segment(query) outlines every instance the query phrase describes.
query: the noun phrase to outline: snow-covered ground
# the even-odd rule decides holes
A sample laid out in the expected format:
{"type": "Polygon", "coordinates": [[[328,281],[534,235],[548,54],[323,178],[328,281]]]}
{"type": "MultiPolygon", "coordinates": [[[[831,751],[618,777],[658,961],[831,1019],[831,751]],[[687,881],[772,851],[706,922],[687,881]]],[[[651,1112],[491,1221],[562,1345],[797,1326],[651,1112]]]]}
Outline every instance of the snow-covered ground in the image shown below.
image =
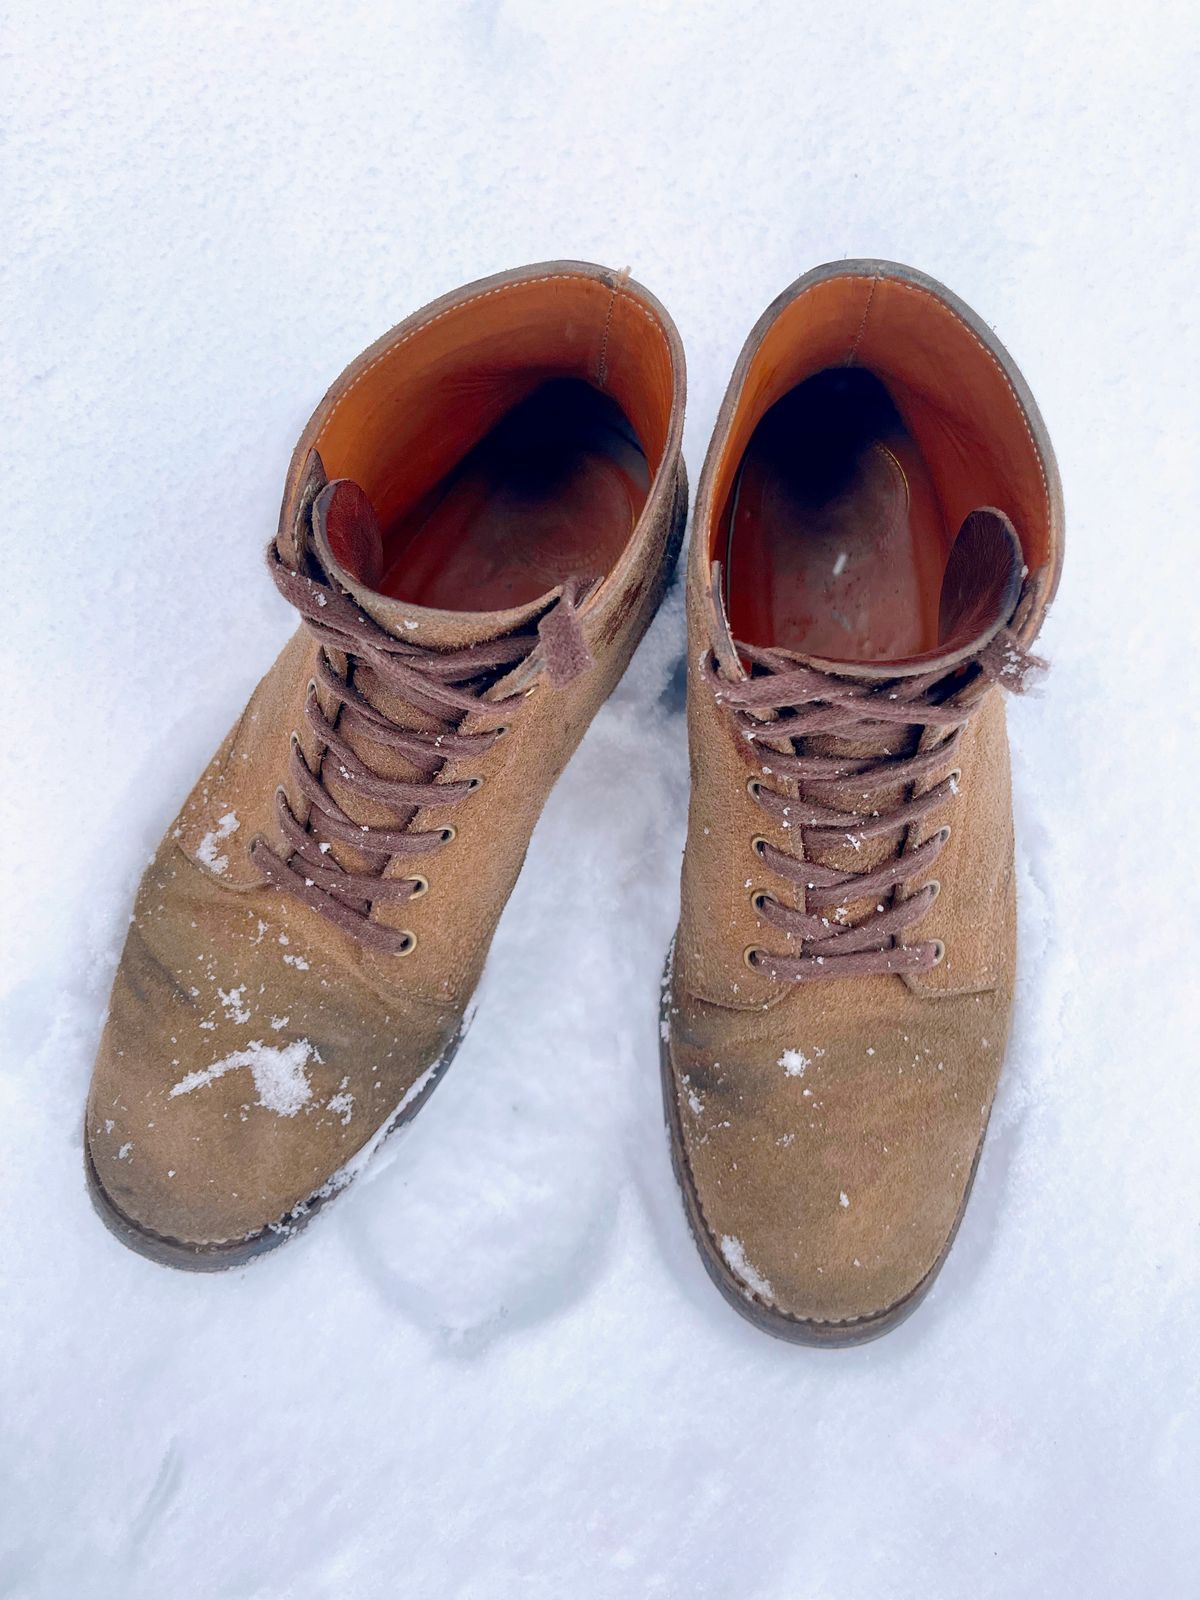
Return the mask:
{"type": "Polygon", "coordinates": [[[1197,724],[1196,25],[1188,4],[874,4],[488,0],[459,4],[129,5],[15,0],[5,42],[3,186],[3,1029],[0,1065],[0,1596],[14,1600],[342,1600],[913,1600],[1179,1597],[1198,1593],[1198,1369],[1197,724]],[[683,624],[677,590],[553,796],[497,938],[474,1029],[442,1090],[379,1166],[296,1242],[253,1268],[210,1279],[161,1270],[121,1249],[90,1212],[79,1156],[84,1090],[134,884],[162,828],[292,624],[261,566],[294,436],[332,375],[385,327],[447,287],[510,264],[572,254],[631,268],[676,315],[690,356],[687,455],[694,479],[733,358],[760,308],[801,270],[837,255],[888,255],[933,272],[982,311],[1023,365],[1057,442],[1070,514],[1066,577],[1042,642],[1054,665],[1043,690],[1012,707],[1023,938],[1014,1042],[974,1200],[948,1266],[921,1313],[882,1343],[840,1354],[780,1346],[730,1313],[701,1270],[672,1181],[657,1088],[656,989],[674,914],[687,782],[677,671],[683,624]]]}

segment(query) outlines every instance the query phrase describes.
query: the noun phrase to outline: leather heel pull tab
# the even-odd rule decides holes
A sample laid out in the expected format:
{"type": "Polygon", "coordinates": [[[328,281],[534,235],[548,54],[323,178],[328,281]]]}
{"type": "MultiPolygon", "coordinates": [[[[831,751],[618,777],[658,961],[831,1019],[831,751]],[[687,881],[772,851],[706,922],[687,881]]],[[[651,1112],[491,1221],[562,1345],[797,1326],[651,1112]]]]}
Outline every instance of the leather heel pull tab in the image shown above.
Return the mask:
{"type": "Polygon", "coordinates": [[[595,664],[583,632],[577,608],[580,592],[579,580],[569,579],[564,585],[560,598],[540,619],[537,630],[547,674],[552,685],[557,688],[565,687],[595,664]]]}

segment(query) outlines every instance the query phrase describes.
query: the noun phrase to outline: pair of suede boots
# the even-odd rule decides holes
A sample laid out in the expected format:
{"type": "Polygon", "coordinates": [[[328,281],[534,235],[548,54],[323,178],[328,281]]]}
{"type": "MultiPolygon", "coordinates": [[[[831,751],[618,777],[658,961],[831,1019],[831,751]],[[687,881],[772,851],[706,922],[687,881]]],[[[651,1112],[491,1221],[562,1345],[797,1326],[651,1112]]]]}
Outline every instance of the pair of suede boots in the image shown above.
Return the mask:
{"type": "MultiPolygon", "coordinates": [[[[490,942],[548,792],[651,621],[680,551],[686,520],[683,349],[665,308],[626,275],[559,261],[503,274],[452,293],[407,320],[352,363],[315,411],[294,453],[268,570],[302,622],[197,784],[144,876],[115,983],[85,1119],[88,1181],[103,1219],[134,1250],[175,1266],[222,1269],[284,1241],[350,1180],[383,1138],[419,1111],[455,1055],[490,942]]],[[[909,268],[869,260],[822,266],[787,289],[749,335],[721,409],[699,487],[687,572],[688,710],[692,788],[679,925],[662,989],[661,1072],[672,1159],[704,1265],[728,1302],[769,1332],[806,1344],[853,1344],[887,1331],[917,1305],[945,1258],[971,1189],[1005,1048],[1013,990],[1015,930],[1012,812],[1002,689],[1019,688],[1063,559],[1062,495],[1047,433],[1019,372],[980,319],[937,284],[909,268]]]]}

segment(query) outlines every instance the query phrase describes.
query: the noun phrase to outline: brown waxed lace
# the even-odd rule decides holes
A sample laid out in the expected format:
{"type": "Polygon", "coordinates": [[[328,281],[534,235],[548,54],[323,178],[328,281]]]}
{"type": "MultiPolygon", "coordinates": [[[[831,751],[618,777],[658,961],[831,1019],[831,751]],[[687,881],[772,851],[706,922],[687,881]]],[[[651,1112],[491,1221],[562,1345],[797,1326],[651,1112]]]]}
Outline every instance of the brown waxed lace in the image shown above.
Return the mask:
{"type": "Polygon", "coordinates": [[[568,580],[558,601],[542,616],[536,632],[520,632],[453,650],[432,650],[390,635],[335,584],[289,568],[272,542],[267,551],[268,566],[281,595],[294,606],[321,647],[316,676],[305,701],[305,716],[320,748],[315,771],[293,738],[289,771],[298,792],[310,803],[307,822],[298,820],[282,786],[277,793],[277,816],[291,855],[283,856],[260,837],[251,846],[250,856],[271,884],[299,899],[368,947],[402,955],[413,947],[412,935],[371,919],[374,904],[406,901],[423,888],[420,877],[387,878],[380,875],[388,858],[428,854],[449,840],[449,829],[412,831],[401,816],[429,806],[454,807],[478,786],[474,781],[435,782],[445,760],[483,754],[506,730],[502,722],[487,730],[463,734],[456,725],[483,705],[499,716],[513,713],[525,703],[525,691],[484,702],[483,694],[499,672],[510,670],[540,647],[550,683],[560,687],[592,665],[577,614],[578,583],[568,580]],[[354,684],[355,668],[363,664],[410,706],[438,718],[444,726],[430,732],[400,727],[372,705],[354,684]],[[332,758],[341,784],[354,795],[384,804],[395,813],[392,828],[357,824],[332,797],[321,776],[324,760],[332,758]],[[356,733],[404,757],[424,775],[416,781],[380,777],[357,755],[345,736],[356,733]],[[353,872],[329,858],[330,845],[341,842],[382,861],[378,872],[353,872]],[[326,716],[316,692],[317,683],[339,707],[333,718],[326,716]],[[344,674],[335,666],[334,654],[347,659],[344,674]]]}
{"type": "MultiPolygon", "coordinates": [[[[885,808],[856,810],[882,789],[914,785],[952,759],[978,700],[981,680],[1021,691],[1029,669],[1045,665],[1026,651],[1010,630],[1003,630],[986,647],[948,674],[944,665],[922,675],[883,680],[842,677],[797,662],[779,652],[740,644],[734,647],[755,673],[741,682],[727,682],[707,659],[701,671],[747,741],[770,740],[770,771],[796,784],[795,798],[752,779],[750,794],[776,822],[797,828],[803,852],[909,829],[958,792],[952,774],[925,791],[885,808]],[[803,742],[822,735],[856,742],[885,740],[899,732],[909,745],[918,729],[916,753],[845,756],[811,753],[803,742]],[[773,746],[785,740],[791,751],[780,753],[773,746]],[[924,749],[926,729],[937,741],[924,749]]],[[[937,940],[906,946],[899,937],[926,914],[939,889],[931,882],[905,897],[902,887],[934,865],[950,834],[944,827],[918,845],[901,844],[892,858],[862,871],[837,869],[812,859],[797,859],[762,839],[757,851],[770,870],[798,887],[804,909],[789,908],[766,893],[755,897],[760,917],[800,944],[797,954],[777,955],[752,947],[745,957],[754,970],[788,981],[929,970],[941,959],[937,940]],[[853,902],[884,896],[872,911],[853,924],[844,920],[853,902]]]]}

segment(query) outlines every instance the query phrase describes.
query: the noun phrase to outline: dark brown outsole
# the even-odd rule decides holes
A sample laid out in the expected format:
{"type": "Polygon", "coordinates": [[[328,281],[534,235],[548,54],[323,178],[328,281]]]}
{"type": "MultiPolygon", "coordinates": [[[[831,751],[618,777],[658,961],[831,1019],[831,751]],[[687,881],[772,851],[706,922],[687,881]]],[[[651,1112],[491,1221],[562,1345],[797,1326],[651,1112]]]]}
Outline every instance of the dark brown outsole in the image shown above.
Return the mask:
{"type": "Polygon", "coordinates": [[[673,945],[667,956],[660,1009],[660,1073],[673,1170],[683,1201],[689,1228],[708,1275],[730,1306],[759,1329],[786,1342],[812,1347],[845,1348],[867,1343],[895,1329],[917,1309],[938,1275],[952,1247],[968,1203],[986,1135],[986,1124],[975,1153],[960,1207],[944,1246],[930,1270],[904,1297],[872,1316],[840,1322],[824,1322],[794,1317],[766,1304],[731,1274],[709,1230],[693,1183],[683,1141],[682,1126],[669,1053],[669,1029],[672,987],[673,945]]]}

